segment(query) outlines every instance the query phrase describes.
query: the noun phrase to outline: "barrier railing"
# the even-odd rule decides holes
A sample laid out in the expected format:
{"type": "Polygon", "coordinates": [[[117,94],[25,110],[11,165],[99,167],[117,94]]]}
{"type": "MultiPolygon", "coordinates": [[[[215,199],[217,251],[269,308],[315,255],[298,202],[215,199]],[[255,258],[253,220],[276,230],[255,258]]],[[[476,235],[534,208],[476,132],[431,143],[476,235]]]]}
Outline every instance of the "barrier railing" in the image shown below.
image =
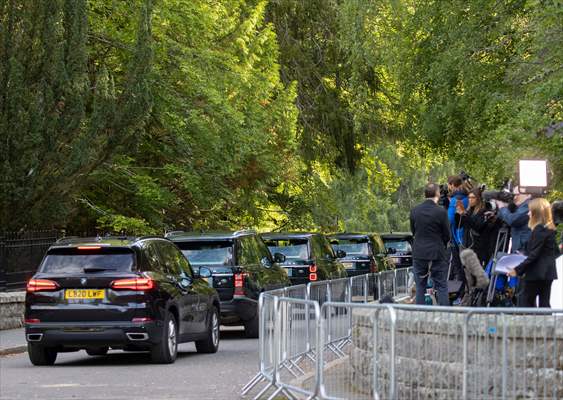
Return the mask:
{"type": "Polygon", "coordinates": [[[392,294],[397,300],[409,295],[413,279],[411,270],[398,270],[375,274],[368,274],[347,279],[311,283],[305,287],[265,293],[260,298],[260,373],[242,389],[245,396],[262,381],[267,384],[253,399],[273,399],[280,394],[288,398],[333,399],[422,399],[451,398],[470,399],[563,398],[563,310],[420,306],[400,304],[377,304],[372,301],[392,294]]]}

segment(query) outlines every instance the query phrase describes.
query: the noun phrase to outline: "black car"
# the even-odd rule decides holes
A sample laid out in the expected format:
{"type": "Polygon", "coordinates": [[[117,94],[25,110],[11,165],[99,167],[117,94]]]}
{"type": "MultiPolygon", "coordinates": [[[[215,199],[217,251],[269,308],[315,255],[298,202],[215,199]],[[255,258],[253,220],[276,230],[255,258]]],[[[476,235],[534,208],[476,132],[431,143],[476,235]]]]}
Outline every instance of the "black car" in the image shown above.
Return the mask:
{"type": "Polygon", "coordinates": [[[346,269],[348,276],[354,276],[369,273],[379,272],[393,268],[393,264],[386,255],[384,244],[380,236],[374,233],[338,233],[329,236],[331,244],[336,251],[343,251],[347,255],[340,259],[346,269]]]}
{"type": "Polygon", "coordinates": [[[285,261],[281,264],[286,270],[292,284],[305,284],[311,282],[330,279],[334,279],[346,277],[346,272],[343,265],[338,261],[338,257],[344,257],[344,253],[336,254],[325,235],[318,233],[268,233],[261,236],[272,253],[282,253],[285,257],[285,261]]]}
{"type": "Polygon", "coordinates": [[[219,321],[220,303],[217,293],[204,278],[211,275],[209,271],[194,272],[181,252],[171,241],[156,237],[122,238],[62,239],[49,248],[37,272],[27,284],[25,319],[29,358],[34,365],[53,365],[58,353],[85,349],[89,355],[105,355],[109,348],[135,351],[148,350],[154,363],[172,363],[176,359],[178,343],[194,341],[199,353],[216,353],[219,345],[219,321]]]}
{"type": "Polygon", "coordinates": [[[412,267],[412,251],[413,235],[409,232],[396,232],[381,234],[387,252],[390,257],[391,261],[395,264],[396,268],[403,268],[412,267]]]}
{"type": "MultiPolygon", "coordinates": [[[[166,236],[178,246],[194,268],[207,267],[212,271],[212,284],[219,294],[221,305],[221,323],[225,325],[244,325],[246,337],[258,338],[259,328],[258,300],[261,292],[284,287],[290,284],[286,273],[274,259],[266,246],[255,231],[236,231],[238,232],[196,233],[172,232],[166,236]]],[[[283,256],[278,254],[278,261],[283,261],[283,256]]]]}

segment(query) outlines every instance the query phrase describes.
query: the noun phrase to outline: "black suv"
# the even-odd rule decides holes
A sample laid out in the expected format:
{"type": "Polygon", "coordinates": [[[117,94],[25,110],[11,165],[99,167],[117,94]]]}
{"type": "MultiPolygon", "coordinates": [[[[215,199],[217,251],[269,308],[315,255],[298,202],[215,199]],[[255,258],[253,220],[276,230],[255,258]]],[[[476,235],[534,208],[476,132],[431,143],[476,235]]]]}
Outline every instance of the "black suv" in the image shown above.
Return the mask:
{"type": "Polygon", "coordinates": [[[49,248],[37,272],[27,284],[25,319],[29,358],[34,365],[53,365],[59,352],[85,350],[90,355],[105,355],[109,348],[135,351],[148,350],[154,363],[172,363],[176,359],[178,343],[194,341],[198,352],[215,354],[219,345],[219,315],[220,305],[217,293],[204,278],[211,275],[209,271],[194,272],[178,248],[171,241],[158,237],[122,238],[62,239],[49,248]]]}
{"type": "MultiPolygon", "coordinates": [[[[165,235],[178,246],[194,268],[207,267],[212,271],[212,284],[219,294],[221,305],[221,323],[225,325],[244,325],[246,336],[252,338],[258,337],[259,329],[258,299],[261,292],[284,287],[290,284],[286,273],[278,264],[256,232],[252,231],[236,231],[238,232],[200,233],[171,232],[165,235]]],[[[279,254],[276,261],[283,261],[283,256],[279,254]]]]}
{"type": "Polygon", "coordinates": [[[413,264],[412,259],[412,251],[413,235],[409,232],[399,233],[401,232],[381,234],[387,252],[391,258],[392,262],[395,264],[396,268],[403,268],[412,267],[413,264]]]}
{"type": "Polygon", "coordinates": [[[394,266],[391,261],[386,255],[384,244],[381,238],[378,234],[370,233],[341,233],[328,236],[335,251],[343,251],[346,255],[340,259],[346,269],[348,276],[353,276],[362,274],[379,272],[393,268],[394,266]]]}
{"type": "Polygon", "coordinates": [[[273,254],[280,253],[285,256],[285,260],[282,265],[286,270],[292,284],[304,284],[320,280],[334,279],[346,277],[346,272],[343,265],[338,261],[338,257],[344,257],[345,253],[336,254],[325,236],[319,233],[269,233],[262,234],[262,238],[273,254]]]}

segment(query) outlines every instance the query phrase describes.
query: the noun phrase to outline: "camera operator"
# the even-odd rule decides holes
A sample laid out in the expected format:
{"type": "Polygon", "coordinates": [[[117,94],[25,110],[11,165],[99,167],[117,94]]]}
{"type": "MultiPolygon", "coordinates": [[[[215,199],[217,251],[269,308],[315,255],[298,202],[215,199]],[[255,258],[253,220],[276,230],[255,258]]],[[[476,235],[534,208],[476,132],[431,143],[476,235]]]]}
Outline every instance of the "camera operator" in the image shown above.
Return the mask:
{"type": "Polygon", "coordinates": [[[490,259],[494,250],[490,243],[495,243],[499,227],[497,221],[486,216],[486,209],[482,197],[483,188],[475,188],[469,192],[468,196],[469,204],[469,209],[465,210],[461,202],[459,202],[456,211],[460,224],[459,224],[464,230],[464,237],[463,241],[466,248],[472,249],[477,255],[481,266],[485,266],[490,259]]]}
{"type": "Polygon", "coordinates": [[[498,218],[509,226],[512,239],[512,253],[524,251],[531,234],[531,230],[528,226],[529,218],[528,214],[529,210],[529,203],[532,196],[519,193],[518,187],[516,186],[513,191],[514,195],[513,203],[509,204],[498,200],[494,200],[499,209],[498,214],[498,218]]]}
{"type": "Polygon", "coordinates": [[[448,178],[448,186],[451,196],[448,211],[448,216],[451,233],[451,267],[452,269],[450,279],[465,282],[465,276],[459,255],[460,249],[464,244],[464,229],[459,223],[459,218],[456,218],[456,210],[458,207],[458,203],[464,210],[468,208],[468,202],[467,193],[464,189],[464,181],[460,175],[453,175],[448,178]]]}
{"type": "Polygon", "coordinates": [[[450,239],[450,232],[447,214],[444,208],[437,204],[440,197],[440,190],[438,185],[430,183],[426,185],[424,191],[425,201],[411,210],[410,217],[411,230],[414,236],[413,251],[412,250],[414,275],[416,284],[416,304],[425,304],[425,296],[429,274],[434,284],[434,288],[437,292],[437,298],[439,305],[448,306],[449,304],[447,279],[448,267],[446,260],[446,247],[450,239]]]}

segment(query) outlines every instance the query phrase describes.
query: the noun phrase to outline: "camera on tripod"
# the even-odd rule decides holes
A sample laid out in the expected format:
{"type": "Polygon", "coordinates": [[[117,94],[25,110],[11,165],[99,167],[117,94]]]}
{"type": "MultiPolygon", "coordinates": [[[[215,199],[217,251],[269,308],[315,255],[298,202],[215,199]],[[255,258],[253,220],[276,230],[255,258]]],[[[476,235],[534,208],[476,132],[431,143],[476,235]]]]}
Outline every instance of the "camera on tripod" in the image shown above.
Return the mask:
{"type": "Polygon", "coordinates": [[[484,190],[486,185],[482,185],[483,191],[482,189],[483,194],[482,197],[487,211],[491,211],[496,213],[497,209],[497,204],[493,201],[496,200],[513,205],[515,194],[513,193],[514,187],[513,180],[509,178],[504,181],[499,190],[495,191],[488,191],[484,190]]]}

